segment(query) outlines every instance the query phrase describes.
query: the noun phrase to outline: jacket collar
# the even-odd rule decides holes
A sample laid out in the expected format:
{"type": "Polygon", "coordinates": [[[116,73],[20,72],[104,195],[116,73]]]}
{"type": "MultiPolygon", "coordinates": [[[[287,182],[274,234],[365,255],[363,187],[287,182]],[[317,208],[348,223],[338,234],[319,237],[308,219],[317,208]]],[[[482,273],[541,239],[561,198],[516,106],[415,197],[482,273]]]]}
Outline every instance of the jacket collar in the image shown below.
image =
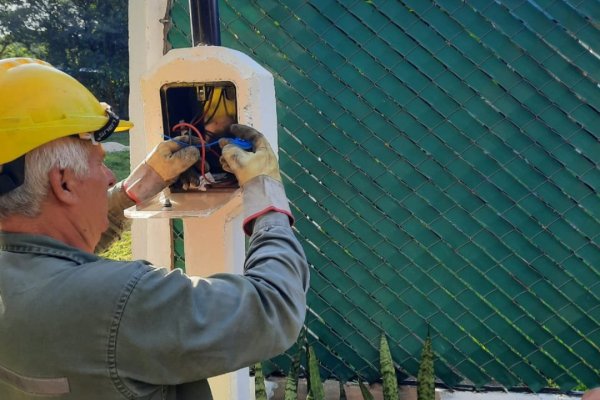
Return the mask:
{"type": "Polygon", "coordinates": [[[82,264],[99,260],[101,257],[86,252],[66,244],[62,242],[47,236],[21,233],[13,233],[0,231],[0,252],[4,251],[18,253],[25,253],[41,255],[46,255],[63,258],[74,262],[78,264],[82,264]]]}

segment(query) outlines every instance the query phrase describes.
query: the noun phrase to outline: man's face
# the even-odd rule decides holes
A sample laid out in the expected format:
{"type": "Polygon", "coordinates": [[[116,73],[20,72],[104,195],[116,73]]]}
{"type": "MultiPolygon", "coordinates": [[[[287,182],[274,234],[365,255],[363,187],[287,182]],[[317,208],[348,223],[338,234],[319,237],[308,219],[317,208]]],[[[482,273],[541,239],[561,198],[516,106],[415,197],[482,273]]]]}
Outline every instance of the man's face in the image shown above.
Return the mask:
{"type": "Polygon", "coordinates": [[[90,156],[88,159],[88,166],[89,170],[87,176],[80,179],[80,202],[77,207],[80,235],[82,235],[91,252],[95,248],[99,241],[102,233],[108,228],[108,199],[107,190],[115,184],[115,177],[113,173],[104,163],[105,153],[101,145],[90,145],[90,156]]]}

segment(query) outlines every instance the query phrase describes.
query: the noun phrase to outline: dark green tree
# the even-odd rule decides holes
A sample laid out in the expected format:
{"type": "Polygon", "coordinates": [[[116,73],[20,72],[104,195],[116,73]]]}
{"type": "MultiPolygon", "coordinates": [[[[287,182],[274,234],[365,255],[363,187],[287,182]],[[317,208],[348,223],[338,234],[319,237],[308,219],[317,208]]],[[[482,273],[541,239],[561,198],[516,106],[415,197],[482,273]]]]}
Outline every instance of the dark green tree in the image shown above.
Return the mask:
{"type": "Polygon", "coordinates": [[[127,105],[129,88],[128,79],[128,27],[127,22],[128,2],[120,0],[0,0],[0,57],[30,56],[42,59],[75,77],[90,89],[99,100],[109,103],[123,117],[127,117],[127,105]]]}

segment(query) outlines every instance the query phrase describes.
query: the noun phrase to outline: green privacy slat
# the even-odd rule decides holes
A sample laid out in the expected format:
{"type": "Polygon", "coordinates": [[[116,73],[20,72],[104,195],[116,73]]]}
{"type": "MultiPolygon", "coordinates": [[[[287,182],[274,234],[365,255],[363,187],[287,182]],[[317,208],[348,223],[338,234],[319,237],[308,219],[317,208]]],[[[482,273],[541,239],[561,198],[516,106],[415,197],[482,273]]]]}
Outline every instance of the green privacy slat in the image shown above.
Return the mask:
{"type": "MultiPolygon", "coordinates": [[[[496,212],[488,207],[480,207],[475,210],[470,212],[470,215],[476,220],[484,227],[494,234],[495,237],[500,237],[514,229],[514,227],[504,218],[496,212]]],[[[459,202],[457,203],[463,205],[463,203],[459,202]]]]}
{"type": "Polygon", "coordinates": [[[600,63],[591,56],[581,43],[567,34],[564,29],[557,29],[555,23],[537,9],[531,6],[524,6],[510,10],[516,16],[523,19],[531,29],[537,33],[542,37],[544,41],[557,48],[561,48],[563,53],[569,58],[576,61],[579,65],[594,72],[590,75],[596,79],[600,76],[594,69],[599,67],[600,63]]]}
{"type": "MultiPolygon", "coordinates": [[[[353,363],[359,363],[360,358],[356,357],[341,361],[326,349],[322,349],[318,356],[317,356],[321,365],[326,365],[326,367],[338,376],[347,377],[345,379],[352,378],[355,373],[353,367],[353,363]],[[346,362],[350,365],[345,365],[346,362]]],[[[343,342],[340,342],[339,338],[331,334],[330,330],[316,320],[310,325],[311,332],[315,333],[319,338],[319,342],[310,342],[314,345],[321,342],[328,343],[337,343],[335,350],[337,354],[352,354],[352,350],[350,346],[346,346],[343,342]]]]}
{"type": "MultiPolygon", "coordinates": [[[[598,201],[596,196],[591,195],[583,198],[579,201],[580,206],[596,220],[600,220],[600,205],[598,201]]],[[[600,175],[600,171],[589,172],[590,177],[589,180],[595,182],[599,181],[597,176],[600,175]]]]}
{"type": "MultiPolygon", "coordinates": [[[[342,334],[346,339],[349,335],[341,332],[345,332],[343,327],[346,322],[345,322],[349,317],[351,321],[356,319],[353,317],[357,317],[360,315],[355,313],[347,314],[349,313],[344,313],[345,316],[343,320],[339,318],[340,314],[335,313],[327,312],[327,316],[334,318],[330,321],[335,322],[336,330],[342,334]]],[[[400,348],[396,348],[396,354],[399,351],[404,351],[400,348]]],[[[357,339],[357,336],[352,335],[351,337],[357,339]]],[[[321,316],[325,316],[325,313],[321,313],[321,316]]],[[[337,344],[332,343],[332,345],[337,346],[337,344]]],[[[317,312],[319,306],[317,303],[317,312]]],[[[327,309],[327,311],[331,311],[331,309],[327,309]]],[[[352,332],[351,328],[348,332],[352,332]]],[[[349,343],[353,343],[352,339],[349,343]]],[[[405,353],[399,353],[402,354],[407,354],[405,353]]]]}
{"type": "MultiPolygon", "coordinates": [[[[354,84],[352,85],[355,86],[356,86],[357,82],[356,81],[356,75],[353,80],[352,80],[354,84]]],[[[358,77],[359,79],[363,79],[359,76],[358,77]]]]}
{"type": "Polygon", "coordinates": [[[579,1],[576,8],[577,12],[587,17],[591,21],[596,21],[600,19],[600,11],[597,6],[597,3],[593,0],[583,0],[579,1]]]}
{"type": "MultiPolygon", "coordinates": [[[[540,76],[540,74],[530,74],[527,76],[533,77],[540,76]]],[[[519,60],[524,60],[527,58],[522,58],[519,60]]],[[[544,88],[547,86],[542,86],[540,87],[544,88]]],[[[506,46],[501,47],[504,48],[506,48],[506,46]]],[[[594,115],[592,112],[590,115],[594,115]]]]}
{"type": "MultiPolygon", "coordinates": [[[[592,150],[595,142],[577,134],[570,120],[594,126],[596,118],[587,107],[578,106],[563,88],[540,74],[526,77],[537,70],[530,60],[549,61],[543,68],[558,76],[562,73],[574,94],[578,84],[585,99],[593,93],[586,81],[577,81],[577,71],[558,58],[550,58],[552,51],[543,46],[529,57],[517,56],[523,52],[519,46],[506,46],[508,37],[520,39],[519,45],[535,46],[535,37],[519,35],[522,29],[509,12],[493,18],[504,28],[498,35],[489,22],[471,35],[458,34],[456,42],[449,38],[450,49],[470,50],[470,55],[447,51],[433,32],[459,32],[462,27],[454,23],[453,9],[445,15],[436,11],[441,8],[420,2],[410,14],[400,7],[404,15],[379,13],[372,15],[362,14],[362,9],[378,9],[379,5],[361,5],[350,10],[340,2],[320,14],[323,5],[289,1],[279,11],[280,18],[285,18],[283,11],[299,9],[302,16],[289,26],[290,36],[272,41],[277,48],[290,47],[290,53],[299,59],[300,71],[311,71],[310,59],[300,54],[302,48],[323,50],[316,58],[323,58],[312,80],[309,72],[294,83],[309,81],[308,91],[299,96],[288,92],[289,106],[277,108],[294,118],[288,125],[294,127],[294,136],[306,129],[311,135],[306,141],[323,160],[320,164],[313,158],[306,159],[306,164],[328,188],[340,188],[344,194],[339,196],[319,190],[325,204],[332,199],[325,215],[313,201],[298,209],[313,215],[327,231],[335,228],[334,216],[345,204],[338,199],[349,199],[347,206],[358,211],[359,217],[344,211],[349,218],[345,228],[357,233],[364,226],[370,227],[368,239],[360,239],[356,254],[366,262],[370,250],[375,252],[373,261],[379,271],[376,276],[393,279],[384,262],[393,262],[395,252],[400,251],[408,256],[400,265],[406,270],[406,260],[414,260],[414,268],[428,268],[430,274],[439,269],[447,274],[452,272],[437,258],[453,266],[470,281],[469,286],[486,288],[486,280],[465,271],[498,264],[492,275],[498,282],[511,282],[508,273],[514,273],[518,280],[534,287],[541,280],[549,280],[543,295],[565,300],[575,298],[584,276],[587,281],[597,275],[587,260],[593,260],[598,250],[588,244],[597,219],[589,223],[587,216],[597,215],[598,205],[590,191],[575,183],[584,177],[587,187],[595,187],[594,169],[586,165],[587,160],[595,160],[592,150]],[[394,66],[406,58],[405,69],[414,74],[379,82],[372,81],[383,76],[380,67],[386,64],[375,57],[374,73],[370,78],[362,74],[368,60],[384,53],[384,43],[392,48],[394,66]],[[508,244],[530,258],[547,247],[548,258],[534,258],[539,264],[535,267],[551,271],[552,277],[540,275],[514,257],[508,244]],[[486,60],[485,48],[509,61],[528,60],[514,65],[520,69],[515,76],[524,77],[510,87],[513,77],[494,59],[486,60]],[[545,106],[542,96],[548,96],[567,113],[567,119],[542,113],[540,120],[530,112],[545,106]],[[340,32],[358,44],[361,36],[376,44],[371,51],[364,42],[364,53],[353,50],[340,32]],[[583,164],[562,149],[565,144],[570,148],[582,148],[583,164]],[[383,220],[386,211],[399,219],[379,230],[376,223],[383,220]],[[332,28],[335,12],[349,23],[342,29],[332,28]],[[331,93],[325,97],[313,97],[317,93],[310,82],[316,82],[331,93]],[[359,161],[353,169],[352,160],[362,153],[362,147],[373,161],[359,161]],[[351,119],[358,119],[365,134],[353,137],[354,125],[351,119]],[[457,257],[442,241],[454,243],[466,258],[457,257]],[[336,142],[335,127],[338,120],[344,132],[342,142],[336,142]],[[397,226],[404,233],[398,241],[387,240],[397,226]],[[561,265],[582,271],[579,278],[572,274],[565,275],[561,265]],[[389,134],[391,124],[407,134],[395,138],[389,134]],[[335,94],[339,94],[341,104],[349,113],[340,113],[335,106],[335,94]],[[412,248],[408,244],[411,237],[429,246],[412,248]],[[405,94],[396,99],[387,88],[394,86],[405,94]],[[339,85],[353,78],[358,84],[345,90],[339,85]],[[323,43],[318,37],[331,30],[335,35],[323,43]],[[475,213],[471,216],[450,211],[457,207],[475,213]],[[400,185],[398,194],[390,195],[384,189],[400,185]],[[530,97],[527,84],[542,86],[530,97]],[[378,163],[384,164],[390,171],[373,174],[370,170],[383,168],[378,163]],[[518,241],[509,233],[513,231],[530,239],[518,241]],[[366,108],[352,102],[356,99],[366,99],[366,108]],[[406,28],[423,18],[428,24],[406,28]],[[440,70],[440,85],[430,80],[440,70]],[[394,110],[394,104],[406,106],[406,111],[394,110]],[[571,210],[573,202],[582,204],[584,208],[571,210]],[[434,20],[446,22],[443,27],[435,28],[434,20]],[[452,111],[459,104],[469,112],[452,111]],[[369,211],[369,205],[381,209],[384,213],[369,211]],[[501,79],[501,86],[491,80],[494,75],[501,79]],[[328,86],[327,73],[336,80],[328,86]],[[395,45],[400,43],[407,45],[400,52],[395,45]],[[556,294],[559,287],[564,288],[564,296],[556,294]],[[386,18],[395,20],[403,23],[385,23],[386,18]],[[296,40],[301,44],[299,48],[288,43],[296,40]],[[329,139],[322,141],[315,140],[320,134],[329,139]],[[447,222],[445,214],[453,216],[452,223],[447,222]],[[496,137],[486,136],[491,127],[496,137]],[[415,73],[414,66],[421,68],[423,74],[415,73]],[[397,207],[407,200],[410,207],[397,207]],[[368,175],[374,175],[375,183],[368,181],[368,175]],[[477,37],[484,42],[484,47],[478,46],[477,37]],[[402,157],[406,162],[394,161],[394,157],[402,157]],[[428,235],[428,229],[435,231],[437,236],[428,235]],[[317,111],[328,107],[324,116],[317,111]],[[350,22],[368,27],[352,27],[350,22]],[[382,40],[377,40],[371,32],[376,32],[382,40]],[[435,69],[443,64],[449,70],[435,69]],[[570,282],[560,286],[561,278],[570,282]],[[336,150],[323,149],[331,144],[336,150]],[[419,26],[430,31],[420,33],[419,26]],[[303,120],[311,125],[303,129],[303,120]],[[313,107],[303,107],[307,100],[313,107]],[[445,116],[451,119],[447,122],[440,120],[445,116]],[[514,157],[511,148],[520,153],[514,157]],[[411,197],[411,186],[417,197],[411,197]],[[436,260],[427,255],[431,250],[436,260]],[[393,151],[386,151],[387,142],[393,151]],[[466,245],[472,240],[475,247],[466,245]],[[340,51],[333,47],[340,43],[340,51]],[[479,92],[487,98],[479,99],[479,92]],[[369,221],[361,222],[364,215],[369,221]]],[[[340,259],[347,257],[346,253],[327,244],[333,237],[320,234],[312,224],[299,223],[299,229],[314,233],[306,237],[340,259]]],[[[547,307],[531,302],[536,298],[524,297],[517,289],[495,299],[496,303],[514,307],[508,298],[523,299],[533,313],[549,316],[547,307]]],[[[533,348],[510,336],[511,326],[501,321],[495,327],[505,341],[524,355],[531,354],[533,348]]],[[[288,64],[270,61],[278,52],[257,48],[256,53],[262,62],[279,69],[296,69],[293,57],[288,64]]],[[[543,367],[544,375],[553,375],[563,386],[575,381],[563,368],[543,367]]],[[[522,370],[523,382],[534,389],[545,385],[545,377],[522,370]]],[[[296,165],[301,149],[295,140],[280,140],[280,145],[294,144],[295,148],[284,165],[296,165]]],[[[492,375],[509,384],[514,384],[498,365],[484,362],[492,375]]],[[[536,326],[520,318],[521,326],[515,326],[517,338],[525,339],[520,332],[536,332],[536,326]]],[[[589,328],[596,321],[600,308],[596,307],[590,311],[590,318],[578,320],[581,328],[589,328]]],[[[304,170],[295,167],[289,171],[305,187],[315,180],[300,178],[304,170]]],[[[382,304],[395,301],[390,292],[379,290],[375,296],[382,304]]],[[[475,308],[474,297],[465,296],[457,286],[459,304],[469,303],[475,308]]],[[[435,282],[443,282],[443,273],[438,281],[422,281],[423,289],[435,294],[435,282]]],[[[557,332],[565,328],[566,320],[558,318],[547,332],[557,332]]],[[[529,364],[505,358],[505,364],[522,368],[529,364]]],[[[472,24],[491,19],[472,12],[472,24]]],[[[580,350],[585,351],[585,340],[578,342],[575,336],[564,337],[568,342],[583,343],[580,350]]],[[[336,227],[336,236],[345,241],[352,239],[336,227]]],[[[553,363],[550,357],[531,358],[537,363],[553,363]]],[[[258,22],[258,30],[269,31],[262,25],[270,23],[266,17],[258,22]]],[[[468,331],[477,336],[484,333],[474,325],[468,331]]],[[[574,303],[572,308],[563,308],[573,314],[582,308],[574,303]]],[[[301,190],[292,190],[293,197],[304,198],[301,190]]],[[[358,265],[350,258],[346,269],[358,265]]],[[[509,312],[513,316],[524,309],[520,308],[509,312]]],[[[474,321],[485,321],[485,313],[474,321]]],[[[446,356],[458,363],[460,358],[446,356]]],[[[328,260],[326,268],[335,268],[328,260]]],[[[560,345],[551,352],[562,351],[560,345]]],[[[589,337],[600,337],[595,331],[589,337]]],[[[464,319],[460,313],[453,318],[464,319]]],[[[410,290],[401,295],[411,296],[410,290]]]]}
{"type": "Polygon", "coordinates": [[[559,54],[544,54],[545,57],[537,55],[535,51],[528,53],[537,61],[559,78],[571,90],[579,97],[583,98],[587,103],[594,104],[595,98],[595,89],[593,83],[587,77],[583,75],[581,70],[577,66],[567,62],[559,54]]]}
{"type": "Polygon", "coordinates": [[[600,232],[600,226],[597,221],[594,221],[588,214],[584,213],[580,208],[573,207],[564,214],[564,215],[567,220],[577,227],[577,230],[587,237],[592,237],[596,235],[600,232]]]}
{"type": "Polygon", "coordinates": [[[291,10],[285,7],[284,5],[277,1],[271,0],[264,0],[256,2],[256,3],[262,11],[268,15],[276,21],[281,23],[292,17],[291,10]]]}
{"type": "MultiPolygon", "coordinates": [[[[530,71],[532,72],[528,74],[526,70],[523,66],[516,65],[523,74],[534,77],[538,75],[532,73],[536,71],[530,71]]],[[[518,60],[514,62],[520,64],[528,61],[527,57],[523,57],[518,60]]],[[[560,29],[554,29],[550,31],[549,35],[552,35],[558,32],[560,29]]],[[[558,46],[558,48],[563,48],[565,49],[569,46],[565,47],[560,47],[557,43],[553,43],[552,42],[553,46],[558,46]]],[[[519,36],[523,36],[527,34],[527,32],[523,32],[519,34],[519,36]]],[[[534,47],[530,48],[526,47],[528,51],[534,51],[534,47]]],[[[529,63],[529,66],[536,68],[536,65],[534,64],[529,63]]],[[[502,10],[503,11],[501,7],[498,7],[498,11],[502,10]]],[[[598,65],[594,68],[598,69],[598,65]]],[[[540,86],[542,89],[543,91],[543,86],[540,86]]],[[[563,39],[565,38],[561,38],[561,40],[563,39]]],[[[597,76],[596,79],[598,78],[597,76]]]]}
{"type": "Polygon", "coordinates": [[[184,232],[183,225],[183,221],[179,219],[175,219],[172,221],[173,237],[173,266],[182,270],[185,272],[185,260],[184,237],[183,239],[184,232]]]}
{"type": "MultiPolygon", "coordinates": [[[[511,352],[506,350],[509,349],[505,347],[504,351],[500,353],[504,355],[502,355],[502,358],[510,363],[514,363],[519,358],[516,358],[509,353],[511,352]]],[[[478,324],[479,324],[478,320],[473,320],[474,324],[469,327],[465,325],[464,325],[467,321],[465,317],[467,317],[465,316],[461,318],[463,326],[467,328],[466,332],[473,333],[477,335],[478,332],[474,332],[474,327],[478,324]]],[[[496,324],[494,327],[495,331],[500,330],[500,327],[496,324]]],[[[486,336],[481,336],[484,337],[494,337],[494,335],[490,336],[486,336]]]]}
{"type": "Polygon", "coordinates": [[[541,372],[553,376],[562,377],[556,379],[564,379],[566,374],[561,373],[559,365],[552,363],[544,363],[543,360],[546,360],[546,356],[542,349],[535,351],[527,356],[527,359],[534,364],[542,365],[541,372]]]}
{"type": "MultiPolygon", "coordinates": [[[[572,174],[566,173],[563,171],[559,171],[551,178],[558,183],[560,187],[564,187],[566,192],[575,200],[577,201],[584,197],[585,197],[592,193],[592,189],[575,178],[572,174]]],[[[582,173],[594,167],[589,164],[585,159],[581,159],[581,157],[577,157],[577,153],[563,147],[556,150],[555,155],[570,168],[578,170],[582,173]]]]}
{"type": "Polygon", "coordinates": [[[519,154],[528,149],[537,146],[534,140],[527,135],[515,124],[509,120],[502,120],[495,124],[490,130],[501,140],[508,144],[513,150],[519,154]]]}
{"type": "Polygon", "coordinates": [[[189,1],[174,0],[169,15],[173,24],[167,35],[167,40],[173,48],[190,47],[192,42],[191,37],[191,28],[189,24],[189,1]]]}
{"type": "MultiPolygon", "coordinates": [[[[570,111],[569,114],[574,120],[581,122],[582,125],[586,127],[591,127],[596,126],[600,122],[600,118],[595,110],[592,106],[597,108],[599,104],[597,101],[595,105],[593,101],[595,98],[592,93],[590,96],[589,104],[583,104],[579,103],[574,106],[575,108],[570,111]]],[[[586,94],[582,91],[581,98],[586,94]]],[[[589,128],[587,132],[591,131],[589,128]]],[[[597,147],[597,141],[596,144],[597,147]]]]}
{"type": "Polygon", "coordinates": [[[600,256],[600,251],[598,248],[597,244],[587,243],[576,251],[575,253],[579,255],[585,260],[588,266],[595,267],[594,260],[598,260],[600,256]]]}
{"type": "Polygon", "coordinates": [[[230,28],[238,32],[239,36],[239,40],[243,41],[245,45],[250,47],[253,50],[260,46],[262,42],[261,38],[257,36],[252,28],[245,24],[240,21],[234,21],[230,23],[230,28]]]}
{"type": "MultiPolygon", "coordinates": [[[[472,124],[470,126],[478,126],[482,125],[491,127],[502,121],[505,117],[496,111],[492,112],[490,110],[489,104],[485,102],[477,96],[469,98],[463,105],[467,107],[471,115],[477,116],[475,121],[468,120],[463,112],[459,114],[463,119],[456,118],[459,116],[453,115],[450,121],[454,123],[458,128],[462,128],[463,134],[470,135],[474,134],[467,128],[469,125],[461,126],[461,122],[472,124]]],[[[484,94],[488,90],[494,92],[498,90],[497,86],[492,83],[490,77],[479,72],[474,72],[469,82],[475,87],[477,92],[484,94]],[[475,86],[479,81],[481,85],[475,86]]],[[[503,98],[493,94],[488,96],[493,100],[497,108],[503,98]]],[[[513,109],[507,107],[506,114],[510,115],[513,109]]]]}
{"type": "MultiPolygon", "coordinates": [[[[562,146],[553,151],[552,155],[576,175],[582,175],[588,171],[595,168],[592,162],[581,156],[579,152],[567,146],[562,146]]],[[[582,188],[578,190],[578,196],[574,198],[578,200],[580,195],[589,193],[589,189],[586,190],[582,188]]],[[[581,185],[574,176],[570,179],[576,184],[581,185]]],[[[582,147],[586,147],[588,143],[582,142],[581,141],[582,147]]],[[[580,135],[586,137],[585,133],[580,132],[580,135]]],[[[594,143],[589,143],[590,146],[594,146],[594,143]]]]}
{"type": "Polygon", "coordinates": [[[528,163],[534,166],[536,170],[539,170],[547,179],[563,167],[563,165],[549,153],[544,150],[536,144],[525,148],[520,152],[523,159],[528,163]]]}
{"type": "MultiPolygon", "coordinates": [[[[485,200],[493,207],[499,212],[505,212],[509,209],[514,208],[514,200],[507,196],[505,194],[500,188],[493,183],[488,181],[484,181],[479,184],[476,189],[479,195],[485,200]]],[[[472,160],[476,161],[476,158],[472,160]]]]}
{"type": "MultiPolygon", "coordinates": [[[[552,340],[551,331],[546,332],[536,327],[534,320],[529,329],[523,322],[523,319],[520,319],[519,327],[530,337],[537,343],[550,343],[552,340]]],[[[551,349],[545,346],[544,350],[553,356],[554,358],[562,360],[564,362],[570,358],[574,360],[578,363],[582,361],[570,353],[570,352],[562,340],[559,345],[557,341],[555,346],[551,349]]],[[[561,336],[566,338],[570,341],[580,341],[585,338],[583,337],[572,330],[571,326],[564,322],[561,327],[556,327],[556,332],[560,332],[561,336]]],[[[591,346],[587,346],[587,359],[593,359],[598,352],[591,346]]],[[[497,303],[499,308],[504,311],[505,309],[502,303],[497,303]]],[[[512,316],[515,320],[520,317],[512,316]]],[[[581,315],[578,309],[577,312],[581,315]]]]}
{"type": "MultiPolygon", "coordinates": [[[[180,1],[176,0],[169,11],[169,15],[173,24],[172,28],[168,32],[166,40],[173,48],[187,47],[191,45],[191,29],[189,25],[189,3],[186,1],[180,1]]],[[[183,221],[180,219],[174,219],[172,222],[172,228],[173,238],[172,242],[173,252],[173,267],[181,269],[185,272],[185,259],[184,236],[183,221]]]]}
{"type": "MultiPolygon", "coordinates": [[[[235,10],[236,16],[243,15],[249,21],[254,25],[258,21],[261,19],[261,13],[259,9],[255,7],[248,5],[242,5],[235,10]]],[[[237,18],[228,17],[226,11],[223,16],[220,16],[220,22],[227,26],[237,18]]],[[[229,11],[235,11],[228,8],[226,9],[229,11]]]]}
{"type": "MultiPolygon", "coordinates": [[[[339,333],[342,334],[341,340],[343,344],[347,345],[350,350],[340,354],[344,357],[348,364],[355,368],[354,370],[368,366],[364,359],[356,350],[363,348],[369,342],[365,343],[365,339],[358,335],[350,335],[347,333],[356,330],[356,326],[346,326],[353,318],[346,313],[342,319],[340,314],[331,312],[327,314],[331,322],[335,322],[339,333]]],[[[311,303],[314,304],[316,312],[321,312],[328,309],[327,304],[331,301],[326,297],[322,298],[318,297],[313,297],[311,303]]],[[[338,341],[331,343],[331,345],[337,345],[338,341]]],[[[307,323],[311,324],[311,319],[309,318],[307,323]]],[[[315,321],[313,324],[319,323],[315,321]]]]}

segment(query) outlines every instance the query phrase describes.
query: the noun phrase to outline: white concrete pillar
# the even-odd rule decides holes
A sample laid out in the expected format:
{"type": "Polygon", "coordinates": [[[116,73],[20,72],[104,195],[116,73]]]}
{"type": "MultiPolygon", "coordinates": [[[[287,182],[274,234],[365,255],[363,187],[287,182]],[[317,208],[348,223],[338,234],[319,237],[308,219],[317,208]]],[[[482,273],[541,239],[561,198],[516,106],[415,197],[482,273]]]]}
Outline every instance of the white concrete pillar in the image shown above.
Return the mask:
{"type": "MultiPolygon", "coordinates": [[[[149,142],[147,135],[148,130],[144,125],[143,97],[141,91],[141,77],[163,56],[163,25],[160,21],[165,15],[167,4],[166,0],[130,0],[129,5],[129,71],[130,89],[129,108],[130,120],[134,122],[135,126],[130,132],[130,160],[132,168],[138,165],[152,148],[153,144],[149,142]]],[[[166,219],[135,219],[132,226],[132,251],[134,259],[144,258],[156,265],[170,267],[172,263],[172,252],[170,247],[171,235],[170,221],[166,219]],[[164,244],[157,247],[156,243],[164,244]]]]}
{"type": "MultiPolygon", "coordinates": [[[[273,148],[277,153],[277,129],[274,84],[272,75],[246,55],[235,50],[214,46],[206,46],[172,50],[162,56],[162,25],[158,20],[164,16],[165,10],[157,6],[161,1],[130,1],[130,14],[137,18],[130,18],[130,76],[131,82],[130,115],[137,128],[131,133],[132,165],[142,160],[146,153],[162,140],[163,124],[161,113],[160,88],[167,83],[231,82],[236,86],[238,123],[254,126],[267,137],[273,148]]],[[[241,194],[239,190],[226,195],[207,192],[168,195],[175,206],[171,212],[154,207],[132,211],[128,214],[143,219],[144,223],[137,222],[133,231],[134,256],[147,259],[158,265],[170,265],[172,250],[168,218],[184,218],[184,229],[186,272],[190,275],[206,276],[220,272],[241,273],[245,254],[243,233],[241,227],[241,194]],[[204,202],[196,199],[211,199],[204,202]],[[206,202],[210,206],[198,205],[206,202]]],[[[254,398],[248,384],[248,367],[232,373],[209,379],[214,398],[218,400],[236,399],[243,400],[254,398]]]]}

